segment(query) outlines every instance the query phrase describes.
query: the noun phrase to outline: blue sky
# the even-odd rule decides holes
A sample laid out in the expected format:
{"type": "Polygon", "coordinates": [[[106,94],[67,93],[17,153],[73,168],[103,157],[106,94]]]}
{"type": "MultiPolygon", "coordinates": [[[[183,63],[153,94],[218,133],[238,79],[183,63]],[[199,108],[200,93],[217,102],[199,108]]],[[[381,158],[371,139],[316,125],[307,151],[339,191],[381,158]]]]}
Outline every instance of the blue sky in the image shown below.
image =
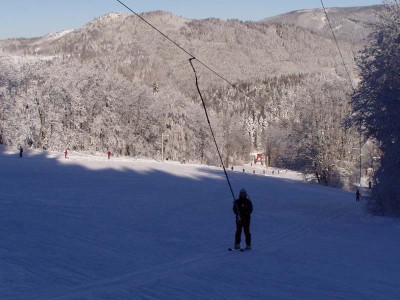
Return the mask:
{"type": "MultiPolygon", "coordinates": [[[[96,17],[111,12],[129,12],[115,0],[0,0],[0,39],[16,37],[30,37],[39,36],[66,29],[76,29],[89,22],[96,17]]],[[[210,17],[215,17],[223,19],[236,18],[236,19],[257,21],[267,17],[294,10],[321,7],[321,0],[303,0],[299,1],[289,0],[274,1],[270,0],[199,0],[195,1],[189,0],[120,0],[137,12],[142,12],[156,10],[164,10],[191,19],[198,19],[210,17]]],[[[381,4],[382,0],[324,0],[326,7],[364,6],[368,5],[381,4]]]]}

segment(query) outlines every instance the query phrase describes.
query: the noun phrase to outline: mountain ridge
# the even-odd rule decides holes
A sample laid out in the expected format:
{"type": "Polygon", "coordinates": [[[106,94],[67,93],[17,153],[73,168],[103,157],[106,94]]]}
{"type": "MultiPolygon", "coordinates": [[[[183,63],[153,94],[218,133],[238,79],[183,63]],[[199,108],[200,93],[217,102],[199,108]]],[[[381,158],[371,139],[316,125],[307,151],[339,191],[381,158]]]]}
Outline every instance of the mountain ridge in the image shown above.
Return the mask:
{"type": "MultiPolygon", "coordinates": [[[[198,20],[189,20],[164,11],[153,11],[141,15],[182,47],[234,82],[266,77],[300,73],[328,72],[341,73],[338,53],[330,35],[306,28],[300,24],[288,24],[286,14],[259,22],[254,22],[235,20],[224,20],[213,18],[198,20]],[[282,18],[279,23],[276,18],[282,18]]],[[[77,59],[83,63],[99,63],[118,72],[130,80],[140,78],[149,86],[154,83],[178,85],[180,90],[188,91],[186,87],[188,82],[181,79],[191,77],[189,65],[186,61],[189,57],[177,49],[167,40],[134,15],[125,13],[121,14],[111,13],[94,19],[81,28],[74,30],[55,39],[42,38],[6,40],[1,42],[4,53],[16,55],[59,56],[65,58],[77,59]]],[[[345,60],[352,71],[355,67],[353,52],[360,50],[364,44],[363,40],[367,34],[363,23],[362,39],[349,39],[338,34],[345,60]]],[[[203,82],[208,86],[215,86],[216,82],[207,75],[203,75],[203,82]]],[[[358,9],[369,12],[370,7],[358,9]]],[[[309,12],[313,14],[321,10],[315,9],[309,12]]],[[[305,15],[300,10],[298,14],[305,15]]],[[[354,71],[352,77],[357,77],[354,71]]],[[[344,7],[343,11],[349,11],[344,7]]]]}
{"type": "MultiPolygon", "coordinates": [[[[330,72],[339,68],[337,64],[337,54],[330,33],[326,29],[326,24],[319,29],[303,21],[308,18],[311,22],[317,17],[321,18],[322,9],[312,9],[295,11],[254,22],[235,20],[223,20],[214,18],[191,20],[163,11],[154,11],[140,14],[178,44],[222,73],[233,75],[232,81],[243,79],[262,78],[269,74],[273,76],[278,75],[305,72],[314,72],[319,69],[330,72]],[[235,62],[238,66],[229,66],[231,61],[235,62]],[[293,14],[300,16],[289,21],[293,14]]],[[[140,78],[150,84],[155,81],[169,81],[173,76],[167,74],[172,72],[169,64],[182,66],[184,57],[172,45],[136,16],[128,13],[110,13],[96,18],[82,27],[61,35],[60,32],[47,35],[43,37],[27,39],[12,39],[0,41],[0,46],[5,54],[20,55],[39,55],[67,57],[74,57],[82,62],[96,61],[115,69],[129,79],[140,78]],[[146,64],[152,69],[135,72],[128,70],[139,67],[135,60],[140,64],[139,70],[146,64]],[[159,76],[148,76],[154,68],[159,76]],[[56,38],[49,39],[49,35],[56,38]]],[[[359,15],[356,19],[368,19],[373,11],[381,9],[381,5],[350,8],[328,8],[332,13],[332,23],[336,24],[342,20],[345,23],[337,25],[337,36],[351,70],[355,67],[353,53],[361,49],[369,32],[365,21],[358,25],[348,24],[351,12],[357,11],[359,15]],[[339,14],[334,11],[340,10],[339,14]]],[[[179,80],[172,78],[175,85],[179,80]]],[[[207,79],[207,85],[211,84],[207,79]]]]}

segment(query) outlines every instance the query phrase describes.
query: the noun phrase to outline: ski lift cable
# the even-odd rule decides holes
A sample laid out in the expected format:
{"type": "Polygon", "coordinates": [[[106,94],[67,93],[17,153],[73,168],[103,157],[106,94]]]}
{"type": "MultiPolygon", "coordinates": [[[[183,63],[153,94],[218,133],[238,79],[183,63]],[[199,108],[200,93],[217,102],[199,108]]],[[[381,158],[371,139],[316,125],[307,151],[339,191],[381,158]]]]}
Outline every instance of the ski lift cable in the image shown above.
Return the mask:
{"type": "MultiPolygon", "coordinates": [[[[165,34],[155,26],[148,21],[130,8],[126,4],[119,0],[115,0],[118,2],[127,9],[152,28],[177,47],[192,58],[196,57],[187,50],[181,46],[167,35],[165,34]]],[[[260,103],[254,99],[250,98],[244,91],[240,89],[233,83],[221,75],[216,71],[203,62],[197,58],[196,59],[198,63],[199,63],[218,77],[227,83],[231,86],[238,91],[248,99],[259,105],[260,107],[264,109],[264,106],[260,103]]]]}
{"type": "Polygon", "coordinates": [[[324,4],[323,0],[320,0],[324,13],[326,17],[335,43],[337,48],[347,75],[353,92],[355,92],[355,88],[352,80],[347,66],[344,60],[344,58],[340,48],[335,34],[333,28],[327,11],[324,4]]]}
{"type": "MultiPolygon", "coordinates": [[[[333,38],[338,50],[343,64],[346,72],[349,79],[350,84],[353,91],[353,93],[357,93],[355,88],[348,69],[346,64],[345,63],[344,59],[335,34],[327,11],[324,4],[323,0],[320,0],[323,9],[329,25],[331,32],[332,32],[333,38]]],[[[360,154],[359,163],[359,184],[361,187],[362,173],[362,118],[360,115],[359,122],[359,132],[360,136],[359,139],[359,150],[360,154]]]]}
{"type": "Polygon", "coordinates": [[[197,75],[196,70],[192,62],[192,60],[197,60],[197,59],[193,57],[189,59],[190,64],[193,70],[195,77],[195,81],[197,90],[201,99],[204,110],[211,133],[221,162],[227,181],[234,201],[235,201],[235,197],[229,178],[228,174],[227,174],[225,166],[219,149],[218,144],[215,137],[209,118],[206,106],[198,84],[198,79],[197,75]]]}
{"type": "Polygon", "coordinates": [[[197,59],[193,57],[189,59],[189,62],[193,70],[195,77],[195,81],[197,90],[201,99],[204,110],[211,133],[218,153],[224,172],[225,176],[231,192],[233,200],[234,205],[236,209],[238,215],[237,216],[238,220],[241,221],[240,211],[237,203],[235,197],[230,180],[225,167],[218,145],[209,119],[207,109],[198,84],[198,79],[197,75],[196,70],[192,62],[192,60],[196,60],[197,59]]]}

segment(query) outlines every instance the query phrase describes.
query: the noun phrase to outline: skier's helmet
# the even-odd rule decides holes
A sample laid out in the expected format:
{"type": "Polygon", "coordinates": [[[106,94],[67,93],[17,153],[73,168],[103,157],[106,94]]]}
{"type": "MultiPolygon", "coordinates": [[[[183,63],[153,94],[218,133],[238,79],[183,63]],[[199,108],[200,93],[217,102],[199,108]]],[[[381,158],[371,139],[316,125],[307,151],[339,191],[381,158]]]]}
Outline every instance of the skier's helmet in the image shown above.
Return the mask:
{"type": "Polygon", "coordinates": [[[247,197],[247,193],[246,189],[242,188],[239,193],[239,197],[242,198],[246,198],[247,197]]]}

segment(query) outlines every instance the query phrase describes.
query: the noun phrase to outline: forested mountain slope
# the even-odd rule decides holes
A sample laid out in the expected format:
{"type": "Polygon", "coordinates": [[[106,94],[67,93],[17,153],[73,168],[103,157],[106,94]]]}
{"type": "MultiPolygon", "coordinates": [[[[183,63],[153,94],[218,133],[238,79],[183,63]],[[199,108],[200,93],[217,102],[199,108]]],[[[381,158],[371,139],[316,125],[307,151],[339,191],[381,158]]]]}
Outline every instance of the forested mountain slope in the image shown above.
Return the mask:
{"type": "MultiPolygon", "coordinates": [[[[219,164],[201,109],[188,56],[135,16],[130,14],[113,13],[97,18],[80,29],[65,31],[32,39],[13,39],[0,41],[0,95],[1,99],[0,140],[9,145],[19,144],[48,149],[70,148],[87,151],[105,151],[111,148],[116,154],[152,157],[161,155],[161,134],[168,134],[166,156],[176,160],[219,164]]],[[[212,19],[190,20],[162,11],[146,13],[142,16],[188,51],[233,83],[242,93],[230,86],[195,61],[201,89],[204,93],[218,141],[227,164],[249,161],[251,151],[266,152],[272,164],[279,164],[302,170],[324,171],[332,175],[332,181],[343,182],[343,172],[350,179],[356,160],[357,135],[353,128],[342,128],[343,121],[351,112],[348,101],[351,88],[333,38],[326,32],[327,24],[319,9],[310,11],[291,13],[257,22],[212,19]],[[311,15],[320,20],[315,26],[303,22],[311,15]]],[[[358,73],[353,56],[365,45],[364,37],[368,32],[368,22],[381,6],[363,8],[330,9],[341,50],[353,81],[357,82],[358,73]],[[350,26],[352,19],[358,26],[350,26]]]]}
{"type": "MultiPolygon", "coordinates": [[[[327,23],[320,9],[310,12],[297,12],[272,18],[259,22],[243,22],[239,20],[222,21],[218,19],[188,20],[162,11],[143,14],[144,18],[159,28],[181,46],[228,78],[233,81],[244,80],[297,73],[328,72],[342,73],[338,52],[327,29],[327,23]],[[306,24],[303,19],[313,21],[306,24]]],[[[96,62],[123,75],[128,79],[139,78],[147,85],[152,85],[156,80],[162,85],[171,83],[186,91],[192,78],[189,64],[187,63],[188,55],[182,52],[134,15],[126,14],[109,14],[96,19],[80,29],[56,35],[48,35],[42,38],[9,40],[3,43],[4,52],[19,55],[57,56],[76,59],[83,63],[91,63],[96,62]]],[[[354,21],[357,26],[349,26],[350,15],[355,14],[354,20],[368,20],[379,7],[353,9],[332,9],[332,19],[334,26],[344,28],[337,31],[346,62],[352,71],[354,64],[354,55],[365,41],[364,37],[368,31],[367,22],[354,21]]],[[[208,75],[202,80],[209,84],[221,85],[216,78],[208,75]]]]}

